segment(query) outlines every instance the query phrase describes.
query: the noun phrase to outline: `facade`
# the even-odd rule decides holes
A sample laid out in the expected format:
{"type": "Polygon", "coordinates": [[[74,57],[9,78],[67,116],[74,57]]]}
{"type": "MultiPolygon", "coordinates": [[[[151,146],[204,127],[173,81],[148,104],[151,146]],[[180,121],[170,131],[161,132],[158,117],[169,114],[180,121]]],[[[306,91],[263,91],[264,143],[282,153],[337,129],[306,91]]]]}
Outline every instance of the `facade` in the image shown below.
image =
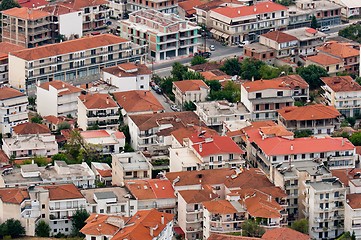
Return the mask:
{"type": "Polygon", "coordinates": [[[103,80],[112,85],[118,88],[118,91],[122,92],[126,91],[139,90],[149,90],[149,87],[151,79],[152,72],[147,66],[142,64],[128,63],[123,63],[116,66],[105,68],[102,69],[102,76],[103,80]]]}
{"type": "Polygon", "coordinates": [[[297,38],[293,36],[280,31],[273,31],[260,35],[259,42],[259,43],[271,48],[275,50],[276,54],[276,58],[291,57],[295,55],[299,44],[297,38]]]}
{"type": "Polygon", "coordinates": [[[66,116],[70,115],[76,118],[77,114],[77,110],[78,98],[80,95],[82,90],[68,83],[59,80],[55,80],[50,82],[45,82],[37,86],[36,97],[37,95],[37,111],[41,116],[45,116],[52,115],[57,117],[60,116],[66,116]]]}
{"type": "Polygon", "coordinates": [[[341,115],[334,106],[327,106],[320,104],[315,105],[311,105],[299,107],[288,107],[278,110],[278,123],[285,127],[288,130],[294,131],[311,130],[313,134],[331,134],[340,127],[340,119],[341,115]]]}
{"type": "Polygon", "coordinates": [[[276,52],[275,50],[271,48],[257,42],[256,43],[252,43],[244,46],[244,56],[252,58],[263,61],[269,64],[273,64],[275,60],[276,52]]]}
{"type": "Polygon", "coordinates": [[[361,3],[350,0],[335,0],[334,2],[342,6],[341,13],[342,17],[346,19],[355,16],[353,17],[358,17],[361,13],[361,3]]]}
{"type": "Polygon", "coordinates": [[[321,78],[321,79],[325,85],[321,87],[324,91],[323,96],[324,103],[330,106],[334,106],[341,114],[347,117],[354,117],[360,115],[361,103],[360,99],[361,93],[361,86],[356,82],[349,76],[337,76],[333,77],[325,77],[321,78]]]}
{"type": "Polygon", "coordinates": [[[199,5],[202,5],[204,2],[200,0],[187,0],[178,3],[178,8],[177,10],[179,17],[188,21],[196,22],[196,11],[197,10],[193,9],[199,5]]]}
{"type": "Polygon", "coordinates": [[[152,0],[148,2],[144,2],[140,0],[133,0],[127,3],[127,11],[132,12],[134,12],[140,10],[147,10],[158,11],[164,14],[173,14],[171,13],[177,14],[178,0],[166,0],[156,1],[152,0]]]}
{"type": "Polygon", "coordinates": [[[77,112],[78,119],[78,123],[79,127],[85,130],[92,126],[96,125],[102,129],[106,129],[117,128],[119,124],[119,108],[116,102],[112,98],[109,94],[94,93],[96,94],[89,94],[83,95],[83,94],[78,97],[78,114],[77,112]]]}
{"type": "Polygon", "coordinates": [[[1,42],[0,45],[0,87],[8,83],[8,54],[11,52],[20,50],[24,49],[24,47],[10,43],[6,42],[1,42]]]}
{"type": "Polygon", "coordinates": [[[109,0],[107,5],[110,9],[109,16],[116,19],[123,19],[127,17],[127,1],[121,0],[109,0]]]}
{"type": "Polygon", "coordinates": [[[149,54],[148,56],[157,62],[163,60],[165,60],[182,56],[187,56],[192,55],[199,50],[197,50],[199,34],[198,33],[199,27],[195,24],[179,18],[172,14],[168,15],[154,10],[149,9],[147,10],[141,10],[130,14],[129,19],[120,22],[120,26],[122,34],[122,37],[142,46],[147,44],[149,54]]]}
{"type": "Polygon", "coordinates": [[[230,44],[247,40],[256,40],[257,36],[267,32],[273,29],[285,29],[288,24],[288,19],[287,8],[279,4],[272,2],[260,2],[250,6],[244,6],[236,7],[228,6],[220,8],[217,8],[210,10],[210,16],[211,24],[206,26],[212,28],[211,32],[216,39],[222,40],[230,44]]]}
{"type": "Polygon", "coordinates": [[[142,59],[145,53],[143,48],[124,39],[108,34],[101,34],[103,35],[91,36],[64,42],[24,50],[9,54],[9,84],[17,88],[24,89],[31,89],[35,88],[35,83],[40,82],[40,83],[55,80],[71,81],[76,78],[80,78],[99,73],[101,68],[111,66],[122,63],[142,59]]]}
{"type": "Polygon", "coordinates": [[[85,143],[95,147],[96,150],[102,154],[108,154],[119,153],[123,151],[125,144],[125,135],[121,132],[117,130],[113,130],[106,129],[102,130],[92,130],[84,131],[80,132],[80,134],[84,140],[85,143]]]}
{"type": "Polygon", "coordinates": [[[344,63],[342,59],[328,55],[321,53],[318,54],[313,56],[311,56],[307,57],[305,66],[314,65],[318,66],[326,70],[329,75],[331,76],[335,76],[339,73],[342,73],[344,70],[344,63]]]}
{"type": "Polygon", "coordinates": [[[95,175],[97,179],[98,180],[103,183],[104,183],[105,186],[107,186],[111,185],[112,177],[112,170],[110,166],[106,163],[98,162],[91,162],[91,168],[95,175]]]}
{"type": "Polygon", "coordinates": [[[128,153],[112,154],[112,185],[123,186],[126,180],[137,179],[147,179],[151,178],[151,174],[152,166],[145,156],[140,152],[132,152],[128,153]]]}
{"type": "Polygon", "coordinates": [[[5,134],[12,133],[12,128],[20,124],[28,122],[28,112],[27,108],[28,104],[28,100],[27,96],[23,93],[15,89],[6,87],[1,87],[0,90],[0,133],[5,134]]]}
{"type": "Polygon", "coordinates": [[[183,108],[184,104],[191,102],[204,102],[206,99],[210,91],[210,88],[205,83],[203,80],[186,80],[182,81],[177,81],[173,82],[173,87],[172,91],[175,96],[175,104],[176,104],[182,108],[183,108]]]}
{"type": "Polygon", "coordinates": [[[357,193],[347,194],[346,197],[345,209],[344,220],[344,225],[345,231],[349,231],[355,234],[356,239],[360,238],[361,236],[361,224],[360,220],[361,216],[360,198],[361,196],[359,192],[357,193]]]}

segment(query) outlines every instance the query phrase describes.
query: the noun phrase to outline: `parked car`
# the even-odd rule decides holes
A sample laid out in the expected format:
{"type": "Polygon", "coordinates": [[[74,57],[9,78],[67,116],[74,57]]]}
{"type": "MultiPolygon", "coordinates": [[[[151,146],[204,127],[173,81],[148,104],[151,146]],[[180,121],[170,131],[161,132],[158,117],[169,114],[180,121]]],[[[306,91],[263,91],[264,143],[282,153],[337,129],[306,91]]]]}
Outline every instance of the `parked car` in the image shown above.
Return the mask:
{"type": "Polygon", "coordinates": [[[177,105],[171,105],[170,107],[173,111],[178,112],[180,112],[180,110],[177,105]]]}
{"type": "Polygon", "coordinates": [[[238,47],[242,48],[246,45],[249,45],[250,43],[250,41],[243,41],[239,43],[238,46],[238,47]]]}
{"type": "Polygon", "coordinates": [[[215,51],[215,46],[214,45],[210,45],[209,49],[211,50],[209,51],[215,51]]]}
{"type": "Polygon", "coordinates": [[[198,52],[194,53],[194,56],[201,56],[205,58],[210,58],[211,54],[211,52],[198,52]]]}
{"type": "Polygon", "coordinates": [[[156,93],[161,94],[162,94],[162,90],[161,89],[158,85],[154,85],[153,87],[152,85],[152,88],[156,93]]]}
{"type": "Polygon", "coordinates": [[[320,30],[321,32],[330,31],[330,27],[328,26],[323,26],[325,27],[321,27],[320,30]]]}

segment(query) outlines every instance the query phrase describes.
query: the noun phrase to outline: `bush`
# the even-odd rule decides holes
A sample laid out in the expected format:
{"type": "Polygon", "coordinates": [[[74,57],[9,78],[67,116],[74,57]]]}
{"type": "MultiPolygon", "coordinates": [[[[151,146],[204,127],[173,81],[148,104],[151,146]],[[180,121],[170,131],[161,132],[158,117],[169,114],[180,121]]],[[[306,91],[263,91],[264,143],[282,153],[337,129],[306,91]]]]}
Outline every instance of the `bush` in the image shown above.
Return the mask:
{"type": "Polygon", "coordinates": [[[200,56],[194,56],[191,61],[191,66],[199,65],[202,64],[207,63],[207,61],[204,57],[200,56]]]}
{"type": "Polygon", "coordinates": [[[35,230],[35,232],[36,236],[41,237],[49,237],[50,235],[50,231],[51,231],[50,227],[44,220],[40,220],[37,224],[35,230]]]}
{"type": "Polygon", "coordinates": [[[20,221],[12,218],[7,220],[2,224],[0,225],[1,235],[4,236],[11,236],[11,238],[17,238],[25,234],[25,228],[22,226],[20,221]]]}

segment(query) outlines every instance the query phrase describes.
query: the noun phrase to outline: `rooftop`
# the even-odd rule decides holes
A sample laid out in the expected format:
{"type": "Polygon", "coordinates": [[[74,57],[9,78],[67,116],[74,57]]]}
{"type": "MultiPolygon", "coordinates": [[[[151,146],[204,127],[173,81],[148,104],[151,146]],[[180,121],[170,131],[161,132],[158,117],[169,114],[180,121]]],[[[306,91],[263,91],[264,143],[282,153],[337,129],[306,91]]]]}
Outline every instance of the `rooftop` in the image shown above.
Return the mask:
{"type": "Polygon", "coordinates": [[[332,178],[325,178],[318,182],[309,182],[308,185],[312,187],[315,191],[329,191],[332,189],[343,189],[345,190],[342,183],[336,178],[332,178]]]}
{"type": "Polygon", "coordinates": [[[0,42],[0,59],[7,59],[10,52],[18,51],[24,49],[24,48],[25,47],[14,44],[5,42],[0,42]]]}
{"type": "Polygon", "coordinates": [[[190,126],[187,126],[183,127],[171,132],[171,134],[178,142],[182,144],[184,140],[185,139],[190,138],[193,136],[198,136],[201,132],[204,137],[208,138],[219,134],[214,130],[206,127],[190,126]]]}
{"type": "Polygon", "coordinates": [[[226,100],[221,100],[219,101],[203,102],[195,103],[197,107],[203,110],[205,114],[209,117],[220,116],[227,116],[240,115],[249,114],[249,112],[245,106],[241,102],[239,103],[231,103],[226,100]]]}
{"type": "Polygon", "coordinates": [[[18,135],[26,135],[33,134],[31,135],[40,134],[50,134],[51,132],[49,128],[45,125],[41,124],[28,122],[29,123],[24,123],[17,125],[14,127],[13,128],[13,132],[18,135]]]}
{"type": "Polygon", "coordinates": [[[75,199],[84,198],[79,189],[73,184],[67,184],[63,185],[51,185],[43,186],[43,188],[48,190],[49,192],[49,200],[56,200],[75,199]]]}
{"type": "Polygon", "coordinates": [[[104,5],[108,4],[109,3],[105,0],[68,0],[62,3],[65,4],[63,5],[69,6],[75,10],[82,10],[83,8],[95,6],[104,5]]]}
{"type": "Polygon", "coordinates": [[[287,121],[301,121],[314,120],[329,119],[333,119],[338,117],[342,115],[338,112],[338,110],[333,106],[327,106],[320,104],[316,104],[314,105],[310,105],[299,107],[293,106],[295,107],[286,107],[279,110],[278,109],[278,114],[284,119],[287,121]]]}
{"type": "Polygon", "coordinates": [[[3,188],[1,189],[0,190],[0,198],[3,203],[17,204],[21,204],[25,199],[30,199],[30,197],[27,189],[23,188],[3,188]]]}
{"type": "Polygon", "coordinates": [[[305,172],[310,176],[325,176],[330,177],[331,173],[325,166],[320,163],[316,161],[293,161],[291,167],[288,162],[285,162],[281,164],[277,165],[277,171],[281,173],[285,179],[290,178],[298,178],[298,172],[305,172]]]}
{"type": "MultiPolygon", "coordinates": [[[[202,203],[204,208],[208,210],[210,213],[225,214],[234,214],[240,212],[238,208],[237,210],[230,201],[226,200],[217,200],[215,201],[207,201],[202,203]]],[[[244,208],[242,212],[245,212],[244,208]]]]}
{"type": "Polygon", "coordinates": [[[94,198],[94,194],[99,194],[97,195],[104,193],[106,194],[110,192],[116,197],[117,201],[117,203],[123,203],[128,201],[130,199],[125,197],[125,196],[130,193],[124,188],[116,187],[109,187],[105,188],[99,188],[87,189],[81,190],[82,195],[84,196],[88,204],[97,204],[96,200],[94,198]]]}
{"type": "Polygon", "coordinates": [[[210,138],[204,138],[200,140],[200,137],[196,136],[189,137],[193,144],[194,143],[192,146],[195,151],[202,157],[211,156],[209,155],[226,154],[244,154],[244,152],[230,137],[226,136],[218,136],[216,135],[210,138]]]}
{"type": "Polygon", "coordinates": [[[346,195],[347,203],[351,208],[355,210],[357,209],[361,209],[361,193],[355,193],[353,194],[348,194],[346,195]]]}
{"type": "Polygon", "coordinates": [[[15,89],[7,87],[0,87],[0,100],[5,100],[14,98],[18,97],[22,97],[26,96],[25,94],[15,89]]]}
{"type": "Polygon", "coordinates": [[[41,84],[40,85],[39,87],[46,90],[49,90],[50,87],[52,87],[58,90],[58,96],[70,94],[76,93],[80,93],[82,91],[81,89],[70,84],[66,82],[58,80],[56,80],[49,82],[45,82],[41,84]]]}
{"type": "Polygon", "coordinates": [[[88,110],[91,109],[103,109],[101,110],[108,108],[118,108],[118,106],[117,104],[109,94],[97,93],[93,94],[89,94],[83,95],[83,94],[79,96],[80,101],[81,101],[88,110]]]}
{"type": "Polygon", "coordinates": [[[274,239],[283,240],[288,240],[292,239],[303,240],[308,240],[312,239],[307,235],[299,232],[290,228],[286,227],[281,227],[283,228],[276,228],[266,231],[266,232],[262,237],[262,239],[267,240],[276,240],[274,239]]]}
{"type": "Polygon", "coordinates": [[[204,78],[207,82],[207,80],[210,81],[214,80],[223,81],[230,80],[233,78],[222,71],[220,70],[211,70],[209,71],[200,72],[200,73],[204,78]]]}
{"type": "Polygon", "coordinates": [[[260,238],[252,237],[236,236],[225,234],[211,233],[210,237],[206,240],[260,240],[260,238]]]}
{"type": "Polygon", "coordinates": [[[281,31],[271,31],[267,33],[261,35],[261,37],[264,37],[272,40],[278,43],[284,43],[293,41],[297,41],[297,38],[291,35],[285,33],[281,31]]]}
{"type": "Polygon", "coordinates": [[[127,77],[141,75],[149,75],[152,73],[150,69],[145,65],[143,64],[127,63],[123,63],[116,66],[109,67],[101,69],[103,70],[101,71],[114,75],[118,77],[127,77]]]}
{"type": "Polygon", "coordinates": [[[132,90],[134,91],[117,92],[113,94],[115,99],[119,105],[120,106],[128,113],[154,112],[164,111],[164,107],[162,105],[154,95],[151,91],[145,90],[132,90]]]}
{"type": "Polygon", "coordinates": [[[248,50],[246,51],[251,51],[257,53],[272,52],[275,50],[269,47],[259,43],[260,42],[254,42],[256,43],[252,43],[244,46],[244,49],[248,50]]]}
{"type": "Polygon", "coordinates": [[[86,235],[99,236],[105,235],[106,236],[112,236],[119,231],[119,226],[121,226],[115,223],[123,224],[128,218],[122,217],[123,216],[110,215],[96,214],[92,214],[87,218],[86,223],[86,224],[80,231],[80,232],[86,235]]]}
{"type": "Polygon", "coordinates": [[[313,29],[308,27],[304,27],[300,28],[292,29],[284,31],[285,34],[291,35],[298,39],[300,41],[304,41],[321,38],[324,38],[328,35],[324,33],[313,29]]]}
{"type": "Polygon", "coordinates": [[[332,77],[321,77],[320,79],[329,87],[335,92],[340,92],[357,91],[361,91],[361,86],[349,76],[336,76],[332,77]]]}
{"type": "Polygon", "coordinates": [[[326,54],[321,53],[317,53],[319,54],[313,56],[309,56],[305,59],[307,60],[320,65],[325,66],[333,65],[343,63],[343,60],[340,58],[331,56],[326,54]]]}
{"type": "Polygon", "coordinates": [[[40,8],[42,11],[47,12],[53,15],[58,16],[65,14],[72,13],[70,12],[75,12],[75,10],[68,6],[62,5],[61,3],[57,3],[53,5],[44,6],[40,8]]]}
{"type": "Polygon", "coordinates": [[[209,89],[208,85],[202,80],[185,80],[181,81],[177,81],[173,82],[173,85],[177,88],[183,93],[185,93],[189,91],[198,91],[202,89],[202,88],[209,89]]]}
{"type": "Polygon", "coordinates": [[[332,41],[324,43],[324,45],[317,48],[320,52],[323,52],[331,55],[334,56],[342,58],[355,57],[360,55],[360,50],[357,49],[356,50],[354,45],[349,43],[343,43],[332,41]]]}
{"type": "Polygon", "coordinates": [[[218,198],[219,196],[211,191],[210,189],[206,188],[205,189],[197,190],[184,190],[178,191],[178,194],[184,199],[187,204],[196,203],[201,203],[207,201],[213,200],[218,198]]]}
{"type": "Polygon", "coordinates": [[[130,192],[137,200],[156,199],[173,199],[177,198],[175,196],[173,187],[170,181],[166,179],[149,179],[147,180],[130,180],[125,182],[125,186],[130,192]]]}
{"type": "Polygon", "coordinates": [[[331,170],[333,176],[337,177],[344,185],[344,186],[349,187],[349,181],[351,181],[355,179],[360,179],[361,177],[361,169],[359,168],[352,168],[347,169],[344,169],[340,170],[334,169],[336,170],[331,170]]]}
{"type": "Polygon", "coordinates": [[[139,170],[149,170],[150,168],[150,164],[147,160],[145,156],[140,152],[128,152],[126,153],[114,154],[112,155],[113,159],[116,158],[116,159],[122,166],[124,171],[139,170]]]}
{"type": "Polygon", "coordinates": [[[18,18],[25,20],[35,20],[45,18],[51,15],[47,12],[31,8],[26,7],[22,7],[20,8],[15,7],[4,11],[2,11],[3,16],[4,15],[6,15],[18,18]]]}
{"type": "Polygon", "coordinates": [[[185,0],[187,1],[180,2],[179,1],[178,6],[183,9],[186,13],[187,14],[191,15],[196,13],[196,9],[195,11],[194,7],[198,7],[196,6],[201,5],[206,1],[198,0],[185,0]]]}

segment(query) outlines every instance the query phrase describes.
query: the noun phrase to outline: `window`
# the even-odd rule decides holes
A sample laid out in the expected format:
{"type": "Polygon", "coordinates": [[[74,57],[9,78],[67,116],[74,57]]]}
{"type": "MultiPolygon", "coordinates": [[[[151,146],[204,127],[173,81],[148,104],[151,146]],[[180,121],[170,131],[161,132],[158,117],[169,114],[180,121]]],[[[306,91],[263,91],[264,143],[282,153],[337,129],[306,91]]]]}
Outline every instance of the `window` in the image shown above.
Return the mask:
{"type": "Polygon", "coordinates": [[[108,56],[108,60],[113,60],[113,54],[109,54],[108,56]]]}
{"type": "Polygon", "coordinates": [[[274,155],[272,161],[277,161],[277,157],[275,156],[274,155]]]}
{"type": "Polygon", "coordinates": [[[40,63],[44,63],[44,59],[40,59],[39,61],[40,63]]]}
{"type": "Polygon", "coordinates": [[[314,158],[314,153],[311,153],[310,156],[310,158],[314,158]]]}
{"type": "Polygon", "coordinates": [[[65,228],[65,231],[68,232],[69,230],[69,228],[65,228]]]}
{"type": "Polygon", "coordinates": [[[323,209],[323,203],[320,203],[320,207],[319,205],[320,209],[323,209]]]}
{"type": "Polygon", "coordinates": [[[229,158],[230,160],[234,159],[234,158],[233,154],[229,154],[229,158]]]}
{"type": "Polygon", "coordinates": [[[45,209],[45,204],[42,204],[42,209],[45,209]]]}
{"type": "Polygon", "coordinates": [[[269,106],[270,108],[269,104],[265,104],[265,110],[269,110],[269,106]]]}
{"type": "Polygon", "coordinates": [[[91,55],[95,55],[96,54],[96,50],[94,49],[91,50],[91,55]]]}
{"type": "Polygon", "coordinates": [[[218,156],[218,162],[222,162],[222,156],[218,156]]]}
{"type": "Polygon", "coordinates": [[[325,196],[326,199],[329,199],[329,193],[326,193],[325,196]]]}
{"type": "Polygon", "coordinates": [[[91,240],[96,240],[96,237],[95,236],[91,236],[91,240]]]}
{"type": "Polygon", "coordinates": [[[285,157],[284,155],[284,160],[287,161],[288,159],[288,155],[286,155],[285,157]]]}
{"type": "Polygon", "coordinates": [[[104,213],[104,209],[100,209],[100,213],[104,213]]]}
{"type": "Polygon", "coordinates": [[[40,70],[39,68],[40,74],[44,74],[45,73],[45,69],[44,68],[40,68],[40,70]]]}
{"type": "Polygon", "coordinates": [[[211,156],[210,158],[210,162],[214,162],[214,156],[211,156]]]}
{"type": "Polygon", "coordinates": [[[302,154],[302,159],[305,159],[306,155],[304,154],[302,154]]]}
{"type": "Polygon", "coordinates": [[[262,93],[256,93],[256,98],[262,98],[262,93]]]}
{"type": "Polygon", "coordinates": [[[334,197],[339,197],[339,192],[335,192],[334,195],[334,197]]]}
{"type": "Polygon", "coordinates": [[[131,176],[132,174],[132,172],[125,172],[126,177],[127,176],[131,176]]]}
{"type": "Polygon", "coordinates": [[[67,220],[65,220],[66,225],[69,221],[67,220]]]}
{"type": "Polygon", "coordinates": [[[91,64],[95,64],[96,62],[96,58],[91,58],[91,64]]]}
{"type": "Polygon", "coordinates": [[[109,52],[113,51],[113,46],[108,46],[108,50],[109,52]]]}
{"type": "Polygon", "coordinates": [[[57,229],[54,229],[54,232],[57,232],[57,229]]]}
{"type": "Polygon", "coordinates": [[[41,217],[44,218],[45,218],[45,214],[42,214],[41,217]]]}
{"type": "Polygon", "coordinates": [[[320,199],[323,199],[324,198],[324,194],[320,194],[320,199]]]}
{"type": "Polygon", "coordinates": [[[283,96],[283,91],[277,91],[277,96],[283,96]]]}

